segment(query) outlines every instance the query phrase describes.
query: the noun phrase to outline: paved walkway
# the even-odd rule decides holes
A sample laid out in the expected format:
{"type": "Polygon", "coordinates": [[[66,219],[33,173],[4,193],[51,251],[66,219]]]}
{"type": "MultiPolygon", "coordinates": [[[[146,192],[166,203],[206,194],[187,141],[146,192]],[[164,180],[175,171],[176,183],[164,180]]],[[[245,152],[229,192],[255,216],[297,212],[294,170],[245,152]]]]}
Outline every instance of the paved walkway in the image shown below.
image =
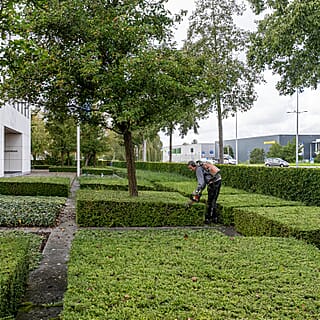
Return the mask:
{"type": "Polygon", "coordinates": [[[75,220],[75,193],[79,186],[77,179],[74,179],[71,188],[71,196],[66,200],[66,205],[61,215],[61,223],[55,228],[51,232],[43,252],[43,257],[38,268],[30,273],[26,293],[24,299],[24,303],[25,308],[21,308],[15,320],[48,320],[58,316],[62,310],[63,306],[63,297],[67,287],[67,264],[72,241],[77,228],[75,220]]]}

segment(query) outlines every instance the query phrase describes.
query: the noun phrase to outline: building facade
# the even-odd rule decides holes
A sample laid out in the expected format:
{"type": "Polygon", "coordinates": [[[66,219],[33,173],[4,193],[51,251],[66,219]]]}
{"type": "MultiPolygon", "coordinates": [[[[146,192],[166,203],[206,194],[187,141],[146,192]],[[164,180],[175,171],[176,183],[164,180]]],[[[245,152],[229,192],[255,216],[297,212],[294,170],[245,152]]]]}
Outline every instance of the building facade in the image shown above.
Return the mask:
{"type": "Polygon", "coordinates": [[[17,103],[13,105],[4,105],[0,107],[0,177],[2,177],[6,174],[25,174],[31,172],[31,117],[28,104],[24,103],[17,103]]]}
{"type": "MultiPolygon", "coordinates": [[[[191,160],[210,159],[214,159],[214,143],[196,143],[198,144],[193,144],[177,145],[172,148],[172,162],[186,163],[191,160]]],[[[162,151],[163,155],[163,162],[169,162],[169,147],[163,147],[162,151]]]]}
{"type": "MultiPolygon", "coordinates": [[[[248,161],[250,158],[250,154],[253,149],[257,148],[262,149],[267,153],[272,145],[276,142],[282,146],[288,145],[286,144],[296,138],[296,135],[281,135],[273,135],[256,137],[246,138],[242,138],[237,140],[238,144],[238,161],[239,163],[248,161]]],[[[312,161],[316,154],[320,153],[320,134],[310,135],[301,134],[299,137],[299,145],[302,146],[302,154],[300,154],[305,161],[312,161]]],[[[231,146],[235,154],[236,152],[236,140],[235,139],[231,140],[224,140],[224,146],[231,146]]],[[[218,146],[216,142],[216,146],[215,150],[218,150],[218,146]]]]}
{"type": "MultiPolygon", "coordinates": [[[[263,149],[267,153],[272,145],[276,143],[280,144],[282,147],[286,145],[296,137],[295,135],[281,135],[272,135],[255,137],[245,138],[229,140],[224,140],[224,147],[230,146],[232,148],[235,158],[236,156],[236,145],[238,142],[238,162],[243,163],[248,162],[250,158],[250,153],[256,148],[263,149]]],[[[173,146],[172,151],[172,162],[186,162],[190,160],[209,159],[215,159],[219,158],[219,145],[217,141],[213,144],[207,143],[190,144],[173,146]]],[[[303,146],[301,155],[305,161],[312,161],[315,156],[320,153],[320,134],[308,135],[303,135],[299,135],[299,145],[303,146]]],[[[169,162],[169,147],[163,147],[163,162],[169,162]]]]}

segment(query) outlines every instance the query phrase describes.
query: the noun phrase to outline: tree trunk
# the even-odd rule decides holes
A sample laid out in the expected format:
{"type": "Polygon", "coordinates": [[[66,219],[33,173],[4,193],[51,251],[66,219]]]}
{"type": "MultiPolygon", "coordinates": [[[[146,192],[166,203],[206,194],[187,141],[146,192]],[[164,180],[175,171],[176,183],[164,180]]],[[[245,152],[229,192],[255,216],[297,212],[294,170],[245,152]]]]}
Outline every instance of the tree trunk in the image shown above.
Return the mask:
{"type": "Polygon", "coordinates": [[[218,126],[219,144],[219,163],[222,164],[224,163],[224,157],[223,138],[223,133],[222,116],[221,103],[220,96],[218,96],[217,101],[217,106],[218,122],[218,126]]]}
{"type": "Polygon", "coordinates": [[[138,192],[136,176],[135,159],[134,152],[134,148],[132,140],[132,133],[129,131],[125,131],[124,135],[124,141],[126,158],[127,168],[128,179],[129,195],[135,197],[133,196],[138,196],[138,192]]]}

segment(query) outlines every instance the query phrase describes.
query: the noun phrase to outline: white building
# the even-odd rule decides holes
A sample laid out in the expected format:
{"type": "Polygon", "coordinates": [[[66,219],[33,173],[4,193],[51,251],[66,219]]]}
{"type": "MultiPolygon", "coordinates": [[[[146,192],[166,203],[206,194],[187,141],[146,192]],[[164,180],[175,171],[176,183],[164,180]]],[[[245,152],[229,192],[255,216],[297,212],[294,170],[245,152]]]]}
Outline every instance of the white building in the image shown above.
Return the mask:
{"type": "Polygon", "coordinates": [[[0,177],[2,177],[6,174],[10,174],[14,173],[21,174],[28,174],[31,170],[31,117],[28,104],[24,103],[17,103],[14,105],[8,105],[0,106],[0,177]]]}
{"type": "MultiPolygon", "coordinates": [[[[214,143],[196,143],[198,144],[193,144],[177,145],[172,147],[172,162],[186,163],[191,160],[196,161],[202,159],[214,159],[214,143]]],[[[162,151],[163,155],[162,158],[164,163],[169,161],[169,147],[163,147],[162,151]]]]}

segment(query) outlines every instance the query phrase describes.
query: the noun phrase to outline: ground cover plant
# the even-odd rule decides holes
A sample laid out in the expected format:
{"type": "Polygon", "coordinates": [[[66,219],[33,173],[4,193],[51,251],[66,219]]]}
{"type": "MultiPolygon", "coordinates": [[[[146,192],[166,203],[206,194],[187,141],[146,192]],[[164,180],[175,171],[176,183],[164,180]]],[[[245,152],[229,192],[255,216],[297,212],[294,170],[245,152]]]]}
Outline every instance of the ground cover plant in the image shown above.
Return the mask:
{"type": "Polygon", "coordinates": [[[122,226],[173,226],[202,225],[204,219],[205,205],[201,203],[196,204],[190,208],[186,206],[188,199],[176,192],[170,192],[144,191],[139,192],[139,197],[130,197],[127,191],[103,190],[80,190],[77,192],[76,209],[76,215],[77,223],[81,226],[94,226],[98,227],[105,226],[109,227],[122,226]]]}
{"type": "Polygon", "coordinates": [[[211,229],[194,230],[186,229],[179,230],[107,231],[95,231],[83,230],[78,232],[73,242],[68,269],[68,288],[64,298],[63,320],[112,319],[116,320],[137,319],[195,319],[199,320],[252,319],[318,319],[320,312],[320,274],[319,269],[320,253],[315,247],[292,238],[240,237],[231,237],[224,236],[211,229]]]}
{"type": "Polygon", "coordinates": [[[68,197],[71,180],[66,177],[50,177],[20,176],[18,177],[0,178],[0,194],[7,195],[37,196],[49,196],[68,197]]]}
{"type": "Polygon", "coordinates": [[[302,206],[285,206],[283,207],[260,207],[256,208],[249,207],[239,208],[235,208],[234,213],[235,226],[238,232],[247,236],[278,236],[287,237],[291,236],[299,239],[303,239],[315,245],[320,248],[320,207],[302,206]]]}
{"type": "Polygon", "coordinates": [[[0,226],[11,227],[23,226],[34,227],[32,226],[44,227],[55,226],[57,218],[66,201],[66,198],[60,197],[46,197],[38,196],[40,197],[22,196],[10,196],[0,195],[0,226]]]}
{"type": "Polygon", "coordinates": [[[11,318],[17,310],[20,299],[24,291],[29,271],[35,267],[39,261],[40,257],[39,249],[42,241],[42,237],[32,234],[28,234],[21,232],[0,232],[0,248],[1,246],[0,255],[1,264],[0,275],[0,318],[11,318]]]}

